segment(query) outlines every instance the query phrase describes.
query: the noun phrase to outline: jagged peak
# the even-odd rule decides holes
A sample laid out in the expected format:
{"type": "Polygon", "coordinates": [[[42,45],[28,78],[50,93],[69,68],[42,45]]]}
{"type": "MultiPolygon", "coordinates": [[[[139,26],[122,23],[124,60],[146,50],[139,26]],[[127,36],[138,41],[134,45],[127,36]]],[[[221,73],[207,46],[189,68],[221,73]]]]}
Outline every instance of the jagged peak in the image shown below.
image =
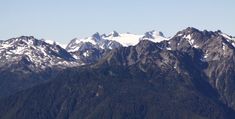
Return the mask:
{"type": "Polygon", "coordinates": [[[118,37],[119,35],[119,33],[118,32],[114,30],[115,31],[113,31],[110,33],[109,33],[108,37],[112,36],[113,37],[118,37]]]}
{"type": "Polygon", "coordinates": [[[165,37],[163,33],[164,32],[153,30],[149,32],[156,36],[160,36],[165,37]]]}
{"type": "Polygon", "coordinates": [[[51,45],[60,45],[58,43],[52,40],[40,39],[40,40],[45,42],[51,45]]]}
{"type": "Polygon", "coordinates": [[[107,37],[107,36],[105,33],[101,35],[102,39],[103,37],[107,37]]]}
{"type": "Polygon", "coordinates": [[[184,30],[186,31],[197,32],[195,31],[200,32],[200,30],[196,28],[192,27],[188,27],[184,30]]]}
{"type": "Polygon", "coordinates": [[[93,34],[92,37],[95,41],[97,41],[101,39],[101,35],[97,32],[93,34]]]}
{"type": "Polygon", "coordinates": [[[33,36],[21,36],[19,37],[12,38],[4,41],[3,40],[0,46],[1,47],[6,48],[15,47],[13,48],[21,47],[26,49],[29,48],[37,47],[38,48],[45,48],[45,47],[53,49],[63,49],[63,47],[59,44],[56,42],[51,40],[39,39],[38,39],[33,36]]]}
{"type": "Polygon", "coordinates": [[[37,39],[33,36],[21,36],[19,37],[17,38],[19,39],[37,39]]]}
{"type": "Polygon", "coordinates": [[[158,31],[160,32],[154,32],[157,33],[158,36],[166,37],[165,36],[163,33],[164,32],[158,31]]]}
{"type": "Polygon", "coordinates": [[[204,30],[202,31],[193,27],[186,27],[188,28],[184,29],[183,30],[176,33],[175,37],[181,37],[185,38],[190,36],[193,37],[193,35],[197,34],[201,34],[202,36],[211,37],[220,35],[220,32],[222,31],[210,31],[204,30]]]}
{"type": "Polygon", "coordinates": [[[149,31],[144,34],[144,38],[153,38],[157,36],[165,37],[163,33],[161,31],[151,30],[153,31],[149,31]]]}
{"type": "Polygon", "coordinates": [[[202,32],[200,30],[193,27],[186,27],[188,28],[184,29],[183,30],[178,32],[177,34],[185,34],[183,35],[195,33],[198,32],[196,33],[202,32]]]}
{"type": "Polygon", "coordinates": [[[3,41],[4,44],[18,45],[19,44],[25,44],[30,45],[28,44],[35,45],[46,43],[45,41],[36,39],[34,36],[19,36],[21,37],[17,37],[13,38],[3,41]]]}
{"type": "Polygon", "coordinates": [[[25,41],[32,40],[38,40],[33,36],[19,36],[21,37],[17,37],[9,39],[8,40],[13,41],[17,41],[20,40],[18,41],[27,40],[25,41]]]}
{"type": "Polygon", "coordinates": [[[205,30],[201,31],[193,27],[189,27],[181,31],[177,32],[176,36],[181,36],[185,38],[191,36],[192,38],[194,33],[194,35],[197,34],[201,34],[203,36],[210,37],[219,36],[223,37],[227,39],[232,39],[232,36],[228,35],[229,34],[224,33],[220,30],[215,31],[211,31],[205,30]]]}

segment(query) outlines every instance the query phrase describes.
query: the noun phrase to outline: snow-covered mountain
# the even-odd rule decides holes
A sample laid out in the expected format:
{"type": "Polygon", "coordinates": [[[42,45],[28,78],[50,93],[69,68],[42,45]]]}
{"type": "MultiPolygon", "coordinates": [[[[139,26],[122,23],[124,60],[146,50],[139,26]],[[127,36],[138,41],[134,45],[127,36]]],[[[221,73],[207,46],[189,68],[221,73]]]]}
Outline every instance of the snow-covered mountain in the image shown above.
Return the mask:
{"type": "Polygon", "coordinates": [[[90,37],[88,37],[81,39],[76,38],[71,41],[66,48],[69,52],[82,51],[88,49],[94,48],[101,49],[111,49],[116,48],[121,46],[122,45],[118,42],[117,41],[113,41],[106,39],[102,38],[105,36],[103,35],[98,34],[100,33],[96,33],[94,34],[90,37]]]}
{"type": "Polygon", "coordinates": [[[102,57],[106,52],[106,51],[110,50],[114,48],[117,48],[122,46],[119,42],[106,39],[103,38],[104,35],[100,35],[99,33],[96,33],[89,37],[81,39],[78,39],[76,38],[71,41],[66,48],[66,50],[72,54],[74,58],[81,62],[85,64],[88,64],[93,63],[102,57]]]}
{"type": "MultiPolygon", "coordinates": [[[[222,46],[229,45],[228,47],[230,47],[230,46],[235,48],[235,42],[232,37],[233,36],[228,35],[224,33],[219,30],[214,32],[212,31],[205,31],[207,30],[201,31],[200,30],[190,27],[187,28],[187,29],[180,31],[173,37],[176,38],[180,38],[181,40],[179,40],[176,45],[179,47],[183,47],[188,44],[192,47],[200,49],[205,47],[204,45],[209,42],[211,44],[217,44],[222,46]],[[220,39],[221,42],[217,43],[214,43],[215,41],[216,40],[208,41],[212,39],[220,39]],[[184,42],[182,41],[187,41],[187,44],[184,42]],[[185,39],[187,40],[183,40],[181,39],[185,39]],[[202,37],[203,36],[205,37],[202,37]]],[[[173,38],[169,41],[172,45],[173,44],[175,43],[171,42],[173,38]]],[[[214,51],[216,50],[211,50],[214,51]]],[[[222,49],[224,49],[223,47],[222,49]]],[[[217,50],[219,50],[218,48],[217,50]]]]}
{"type": "Polygon", "coordinates": [[[126,46],[125,47],[129,46],[133,46],[139,43],[140,40],[149,40],[155,42],[160,42],[164,40],[165,40],[169,39],[165,37],[162,32],[158,32],[153,30],[153,31],[146,32],[144,35],[139,35],[128,33],[122,33],[120,34],[115,31],[111,32],[110,34],[106,36],[107,35],[103,35],[103,37],[101,38],[109,40],[116,41],[122,44],[122,46],[126,46]]]}
{"type": "MultiPolygon", "coordinates": [[[[66,66],[66,67],[70,66],[79,65],[78,64],[72,56],[64,49],[59,46],[60,45],[54,44],[52,45],[47,43],[42,40],[35,39],[34,37],[30,36],[21,36],[21,37],[9,39],[10,40],[2,41],[0,44],[0,67],[8,68],[13,66],[16,67],[22,67],[26,68],[30,70],[40,71],[41,70],[49,67],[58,66],[62,67],[66,66]]],[[[18,68],[15,68],[11,70],[15,70],[18,68]]]]}
{"type": "Polygon", "coordinates": [[[219,31],[214,32],[210,31],[203,31],[201,35],[195,34],[200,31],[190,27],[186,29],[178,32],[174,37],[177,40],[172,40],[164,36],[162,32],[152,31],[147,32],[143,35],[139,35],[128,33],[119,33],[115,31],[112,32],[107,35],[103,34],[96,33],[89,37],[84,38],[80,39],[76,38],[71,41],[67,46],[66,49],[62,48],[59,43],[53,41],[47,40],[38,40],[31,36],[24,36],[3,41],[0,41],[0,67],[22,66],[26,66],[29,70],[44,69],[50,67],[68,67],[79,66],[96,62],[108,53],[115,48],[133,46],[137,44],[142,40],[149,40],[153,42],[161,42],[163,41],[167,43],[161,46],[162,49],[172,50],[179,49],[188,45],[195,48],[204,48],[204,45],[207,40],[203,40],[202,35],[207,39],[215,37],[227,39],[222,45],[222,49],[226,49],[226,44],[231,44],[227,47],[235,47],[235,38],[219,31]],[[181,40],[185,38],[187,40],[181,40]],[[197,32],[192,32],[196,30],[197,32]]]}
{"type": "Polygon", "coordinates": [[[69,52],[73,52],[79,50],[83,50],[85,46],[89,47],[89,44],[92,44],[94,47],[102,49],[111,49],[116,48],[122,46],[126,47],[129,46],[133,46],[139,43],[140,40],[149,40],[155,42],[160,42],[164,40],[168,40],[169,39],[165,37],[162,32],[158,32],[153,30],[153,31],[146,32],[144,35],[139,35],[128,33],[123,33],[119,34],[118,32],[114,31],[107,35],[105,34],[101,35],[98,33],[93,34],[91,37],[88,37],[81,39],[76,38],[71,41],[66,48],[69,52]]]}
{"type": "MultiPolygon", "coordinates": [[[[11,95],[20,90],[22,83],[16,83],[8,78],[2,79],[6,76],[11,76],[11,74],[3,76],[1,72],[0,89],[0,93],[10,91],[11,96],[0,101],[0,118],[16,117],[13,115],[24,115],[18,117],[23,119],[34,118],[35,116],[49,118],[62,118],[66,117],[77,118],[84,118],[88,117],[95,118],[116,118],[120,117],[139,118],[182,118],[235,119],[235,52],[234,41],[232,37],[220,31],[201,31],[194,28],[190,27],[178,32],[178,33],[168,40],[157,43],[151,41],[160,42],[156,37],[162,37],[162,33],[152,32],[147,33],[141,38],[146,40],[142,40],[135,46],[115,48],[107,47],[104,44],[100,45],[103,41],[111,42],[112,41],[121,41],[120,44],[128,46],[136,43],[139,39],[132,34],[125,34],[129,38],[125,39],[122,35],[115,32],[109,35],[100,35],[97,33],[91,37],[83,39],[76,39],[68,46],[71,46],[71,53],[75,55],[80,56],[77,61],[81,60],[90,63],[97,58],[98,62],[93,65],[88,65],[81,68],[70,68],[59,73],[56,78],[48,83],[42,84],[22,92],[11,95]],[[102,53],[110,49],[112,49],[105,57],[102,53]],[[11,91],[13,86],[15,89],[14,93],[11,91]],[[99,59],[101,55],[103,58],[99,59]]],[[[24,77],[20,75],[18,82],[22,82],[24,77]]],[[[27,82],[26,90],[29,87],[27,82]]],[[[6,94],[1,95],[6,96],[6,94]]]]}
{"type": "MultiPolygon", "coordinates": [[[[14,38],[7,40],[0,41],[0,71],[1,77],[6,77],[6,79],[14,79],[14,81],[10,80],[5,83],[1,82],[4,78],[0,78],[0,87],[7,85],[11,88],[3,88],[7,91],[2,92],[8,92],[8,89],[14,89],[14,92],[25,88],[20,88],[23,79],[41,79],[45,80],[57,75],[62,68],[75,67],[90,64],[102,61],[106,62],[107,57],[114,54],[113,59],[108,59],[111,64],[114,62],[118,61],[118,64],[126,65],[138,63],[139,62],[138,58],[143,58],[143,63],[147,63],[147,61],[156,62],[160,67],[170,61],[169,67],[171,66],[178,71],[181,64],[173,60],[168,60],[167,57],[172,57],[167,53],[180,53],[190,55],[193,59],[194,63],[196,63],[197,67],[209,67],[205,73],[209,76],[214,73],[215,66],[223,62],[220,67],[217,67],[216,72],[221,71],[225,68],[232,66],[234,57],[235,45],[235,39],[232,37],[220,31],[201,31],[191,27],[178,32],[176,35],[169,39],[164,36],[162,32],[151,31],[147,32],[143,35],[137,35],[129,33],[119,33],[114,31],[107,35],[96,33],[89,37],[81,39],[73,39],[64,50],[59,44],[53,41],[43,40],[39,40],[31,36],[25,36],[14,38]],[[159,52],[153,52],[157,57],[153,57],[147,52],[154,49],[163,53],[161,54],[155,54],[159,52]],[[154,58],[163,57],[156,61],[155,59],[147,60],[148,56],[154,58]],[[201,66],[207,63],[212,63],[207,66],[201,66]],[[117,50],[121,52],[121,54],[115,54],[117,50]],[[127,58],[127,60],[123,60],[123,58],[127,58]]],[[[31,84],[38,84],[38,82],[33,83],[29,80],[26,86],[26,88],[31,86],[31,84]]],[[[181,63],[187,62],[187,57],[182,57],[181,63]]],[[[224,71],[228,71],[231,69],[224,69],[224,71]]],[[[215,85],[217,83],[212,81],[215,85]]],[[[11,94],[12,90],[8,93],[11,94]]]]}
{"type": "Polygon", "coordinates": [[[100,58],[110,50],[114,48],[117,48],[122,46],[126,47],[131,46],[133,46],[139,43],[140,40],[149,40],[155,42],[160,42],[164,40],[168,40],[163,34],[162,32],[152,31],[147,32],[143,35],[139,35],[128,33],[119,33],[115,31],[114,31],[107,35],[105,34],[99,35],[101,34],[97,33],[94,34],[90,37],[88,37],[81,39],[76,38],[71,41],[66,48],[67,51],[71,53],[74,57],[74,58],[83,62],[86,64],[88,63],[92,63],[96,61],[100,58]]]}
{"type": "MultiPolygon", "coordinates": [[[[68,67],[77,66],[94,63],[111,50],[117,48],[124,46],[133,46],[137,44],[141,40],[150,40],[154,42],[159,42],[166,39],[162,33],[154,31],[147,32],[143,35],[137,35],[129,33],[123,33],[119,34],[118,32],[114,31],[107,35],[105,34],[102,35],[98,33],[93,34],[92,36],[81,39],[76,38],[71,41],[67,46],[65,50],[60,43],[50,40],[45,40],[43,39],[39,40],[31,36],[23,36],[3,41],[0,41],[0,65],[1,69],[13,67],[23,67],[28,70],[39,71],[49,67],[68,67]]],[[[14,68],[15,71],[17,68],[14,68]]]]}

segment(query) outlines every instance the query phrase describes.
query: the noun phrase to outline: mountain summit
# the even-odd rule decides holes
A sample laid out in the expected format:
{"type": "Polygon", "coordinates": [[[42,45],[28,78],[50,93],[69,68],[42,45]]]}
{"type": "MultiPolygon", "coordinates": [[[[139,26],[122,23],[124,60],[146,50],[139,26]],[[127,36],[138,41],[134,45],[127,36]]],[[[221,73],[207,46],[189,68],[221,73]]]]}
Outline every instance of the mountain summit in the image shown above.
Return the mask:
{"type": "Polygon", "coordinates": [[[4,67],[6,68],[12,66],[13,64],[18,65],[16,64],[21,64],[26,66],[31,70],[39,70],[43,69],[47,67],[58,66],[64,66],[71,63],[70,62],[76,63],[73,61],[75,61],[71,54],[69,53],[58,45],[54,44],[49,44],[41,40],[35,39],[34,37],[30,36],[23,36],[15,38],[14,38],[1,42],[0,47],[0,55],[2,56],[0,59],[0,67],[4,67]]]}

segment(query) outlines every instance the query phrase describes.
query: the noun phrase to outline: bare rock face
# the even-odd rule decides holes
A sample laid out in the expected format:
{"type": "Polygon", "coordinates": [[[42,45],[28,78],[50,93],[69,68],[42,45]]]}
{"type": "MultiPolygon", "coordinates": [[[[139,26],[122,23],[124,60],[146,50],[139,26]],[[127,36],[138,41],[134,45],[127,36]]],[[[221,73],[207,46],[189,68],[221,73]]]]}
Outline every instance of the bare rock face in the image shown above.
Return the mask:
{"type": "Polygon", "coordinates": [[[220,98],[225,104],[234,109],[235,109],[234,104],[234,87],[235,81],[233,77],[234,77],[235,70],[234,65],[235,60],[234,59],[235,44],[234,41],[231,36],[225,34],[220,31],[213,32],[209,31],[200,31],[194,28],[188,28],[184,30],[180,32],[179,32],[169,41],[172,49],[175,50],[188,53],[190,52],[190,49],[194,49],[195,51],[199,52],[198,56],[196,58],[200,59],[202,63],[206,64],[202,69],[198,69],[205,75],[206,75],[208,81],[213,88],[217,91],[220,98]]]}

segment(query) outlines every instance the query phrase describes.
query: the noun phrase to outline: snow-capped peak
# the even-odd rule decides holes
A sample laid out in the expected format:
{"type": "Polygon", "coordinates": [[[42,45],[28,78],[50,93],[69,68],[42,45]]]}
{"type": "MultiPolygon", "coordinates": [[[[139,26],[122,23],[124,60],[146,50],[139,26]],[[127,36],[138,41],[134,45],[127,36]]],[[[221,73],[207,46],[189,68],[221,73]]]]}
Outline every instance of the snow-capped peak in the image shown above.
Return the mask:
{"type": "Polygon", "coordinates": [[[151,36],[158,36],[165,37],[163,33],[161,31],[151,30],[153,31],[146,32],[145,35],[146,37],[151,36]]]}
{"type": "Polygon", "coordinates": [[[118,37],[119,35],[120,34],[116,31],[112,31],[107,37],[118,37]]]}
{"type": "Polygon", "coordinates": [[[42,40],[49,44],[53,45],[57,44],[55,41],[51,40],[40,39],[42,40]]]}
{"type": "Polygon", "coordinates": [[[81,39],[73,39],[68,45],[66,49],[71,52],[78,51],[81,47],[81,46],[85,47],[84,46],[83,44],[92,45],[96,47],[100,47],[102,49],[110,49],[114,48],[120,45],[117,45],[117,43],[121,44],[121,45],[126,47],[129,46],[133,46],[139,43],[140,40],[150,40],[154,42],[160,42],[164,40],[168,40],[169,39],[165,38],[162,32],[158,32],[154,30],[147,32],[143,35],[138,35],[130,33],[119,33],[115,31],[112,31],[110,34],[106,35],[100,35],[98,32],[94,34],[90,37],[85,38],[81,39]],[[110,47],[110,42],[112,42],[116,44],[116,45],[110,47]],[[108,46],[109,47],[104,47],[104,46],[108,46]]]}
{"type": "Polygon", "coordinates": [[[67,45],[68,44],[62,44],[58,42],[51,40],[40,39],[47,43],[53,45],[58,45],[65,49],[67,45]]]}
{"type": "Polygon", "coordinates": [[[92,35],[92,40],[95,40],[93,41],[97,42],[102,39],[101,38],[101,37],[99,33],[97,31],[96,33],[92,35]]]}
{"type": "Polygon", "coordinates": [[[144,36],[141,38],[144,40],[149,40],[155,42],[160,42],[164,40],[168,40],[164,35],[163,33],[159,31],[159,32],[155,30],[151,30],[153,31],[146,32],[144,36]]]}
{"type": "Polygon", "coordinates": [[[34,37],[30,36],[23,36],[15,38],[14,38],[4,41],[0,43],[0,55],[3,57],[0,57],[0,66],[2,66],[13,63],[13,64],[21,61],[23,57],[27,59],[28,64],[29,68],[34,70],[40,68],[53,66],[58,65],[70,64],[74,59],[66,50],[62,48],[58,45],[53,45],[49,44],[42,40],[35,39],[34,37]],[[66,63],[61,63],[64,62],[66,63]]]}
{"type": "Polygon", "coordinates": [[[81,39],[76,38],[71,41],[66,48],[66,50],[70,52],[73,56],[74,58],[78,60],[82,60],[84,62],[90,61],[92,62],[103,56],[107,50],[120,47],[123,46],[127,46],[134,45],[138,43],[141,37],[143,37],[143,35],[128,34],[126,33],[119,34],[118,32],[114,31],[107,35],[101,35],[98,33],[93,34],[91,37],[88,37],[81,39]]]}
{"type": "Polygon", "coordinates": [[[100,35],[98,32],[94,34],[90,37],[88,37],[81,39],[76,38],[71,41],[66,48],[69,52],[83,51],[84,50],[96,48],[97,49],[112,49],[120,46],[121,45],[117,42],[106,39],[104,39],[108,36],[104,35],[100,35]]]}

